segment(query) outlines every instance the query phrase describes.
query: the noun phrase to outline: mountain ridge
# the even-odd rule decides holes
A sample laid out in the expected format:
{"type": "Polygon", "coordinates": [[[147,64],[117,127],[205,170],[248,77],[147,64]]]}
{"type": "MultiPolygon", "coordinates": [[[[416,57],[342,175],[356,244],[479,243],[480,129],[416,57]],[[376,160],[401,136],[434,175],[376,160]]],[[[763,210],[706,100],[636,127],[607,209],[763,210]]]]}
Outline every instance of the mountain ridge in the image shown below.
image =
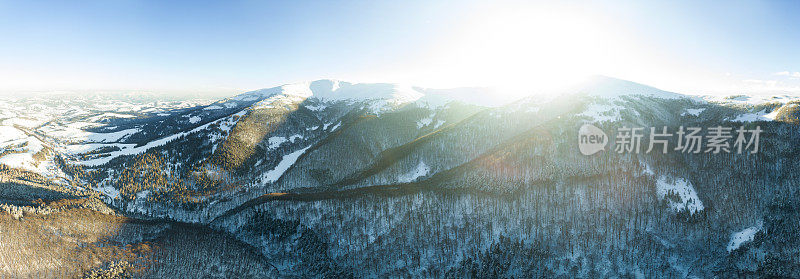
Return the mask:
{"type": "MultiPolygon", "coordinates": [[[[797,100],[751,104],[706,101],[622,80],[600,78],[549,100],[528,97],[498,106],[483,106],[457,101],[434,105],[424,103],[428,96],[445,93],[418,88],[409,93],[390,84],[366,85],[321,81],[274,87],[196,106],[152,106],[131,101],[119,107],[142,107],[115,118],[100,99],[62,117],[27,119],[26,110],[6,109],[3,129],[15,132],[1,142],[4,155],[30,154],[32,166],[55,166],[62,175],[0,167],[4,199],[23,207],[37,205],[35,196],[47,201],[81,200],[93,205],[90,209],[132,218],[161,221],[145,225],[207,227],[248,246],[281,276],[311,277],[338,274],[372,277],[395,275],[437,277],[489,272],[495,257],[526,263],[507,277],[587,276],[592,272],[623,277],[636,267],[649,277],[673,277],[688,271],[682,268],[654,266],[666,256],[698,277],[729,277],[744,270],[732,260],[771,273],[769,263],[745,255],[763,252],[770,260],[797,254],[791,247],[771,248],[772,243],[796,243],[798,239],[765,233],[798,219],[780,208],[800,205],[796,195],[796,148],[791,144],[798,141],[797,100]],[[588,122],[607,132],[612,143],[619,127],[741,126],[769,131],[758,154],[617,153],[611,147],[590,157],[580,154],[575,142],[579,127],[588,122]],[[27,142],[28,135],[34,133],[50,151],[27,142]],[[88,132],[79,127],[92,127],[112,133],[88,132]],[[520,256],[529,254],[540,258],[534,263],[520,256]],[[695,262],[697,254],[714,261],[695,262]],[[8,185],[21,183],[40,190],[8,185]]],[[[30,103],[46,108],[74,107],[67,101],[30,103]]],[[[38,216],[35,209],[9,209],[16,216],[38,216]]],[[[464,88],[475,96],[492,91],[464,88]]]]}

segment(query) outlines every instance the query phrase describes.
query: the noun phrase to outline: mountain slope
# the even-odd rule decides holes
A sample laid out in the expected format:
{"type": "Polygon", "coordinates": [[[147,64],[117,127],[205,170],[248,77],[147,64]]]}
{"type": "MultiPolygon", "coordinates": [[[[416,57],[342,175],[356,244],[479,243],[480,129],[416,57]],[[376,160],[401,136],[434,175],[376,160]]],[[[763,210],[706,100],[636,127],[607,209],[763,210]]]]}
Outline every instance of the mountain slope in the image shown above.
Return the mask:
{"type": "MultiPolygon", "coordinates": [[[[251,248],[281,276],[446,277],[676,277],[796,276],[798,248],[798,166],[797,98],[752,100],[756,97],[702,98],[681,95],[622,80],[598,77],[545,100],[534,96],[498,106],[480,106],[480,98],[491,96],[490,89],[438,90],[392,84],[357,84],[327,80],[278,86],[196,106],[172,105],[156,111],[146,108],[115,117],[102,109],[74,114],[71,119],[25,121],[10,109],[6,152],[50,151],[39,156],[55,172],[6,166],[1,170],[3,182],[40,187],[33,193],[69,192],[69,197],[48,193],[52,200],[87,199],[101,200],[128,218],[207,227],[251,248]],[[618,153],[614,150],[620,127],[643,127],[643,145],[650,135],[649,127],[667,127],[674,132],[679,127],[762,128],[761,152],[755,154],[662,152],[618,153]],[[582,155],[577,147],[578,129],[587,122],[608,133],[607,150],[591,156],[582,155]],[[84,122],[71,130],[54,128],[84,122]]],[[[17,203],[31,199],[15,190],[3,192],[7,199],[17,203]]]]}

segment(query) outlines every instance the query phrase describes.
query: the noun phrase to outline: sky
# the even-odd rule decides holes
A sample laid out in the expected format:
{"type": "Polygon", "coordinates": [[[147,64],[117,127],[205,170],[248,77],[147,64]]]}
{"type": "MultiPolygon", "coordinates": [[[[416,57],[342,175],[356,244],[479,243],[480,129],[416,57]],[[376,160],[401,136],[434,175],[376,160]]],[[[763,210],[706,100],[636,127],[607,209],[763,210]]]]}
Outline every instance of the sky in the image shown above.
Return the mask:
{"type": "Polygon", "coordinates": [[[396,82],[436,88],[487,86],[540,93],[589,75],[607,75],[686,94],[800,93],[800,1],[561,1],[557,3],[534,1],[233,1],[12,1],[0,0],[0,94],[25,94],[31,92],[151,92],[170,94],[191,92],[228,95],[282,84],[328,78],[357,82],[396,82]]]}

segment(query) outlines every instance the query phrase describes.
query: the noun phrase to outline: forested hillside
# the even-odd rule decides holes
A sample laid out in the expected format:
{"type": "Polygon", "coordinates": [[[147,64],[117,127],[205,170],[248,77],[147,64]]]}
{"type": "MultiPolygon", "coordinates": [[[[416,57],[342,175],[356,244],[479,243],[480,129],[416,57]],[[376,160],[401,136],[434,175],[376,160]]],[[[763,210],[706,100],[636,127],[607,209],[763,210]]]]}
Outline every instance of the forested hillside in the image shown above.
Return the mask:
{"type": "MultiPolygon", "coordinates": [[[[798,98],[783,95],[770,98],[749,96],[711,97],[686,96],[622,80],[599,77],[546,98],[530,97],[496,107],[434,90],[390,84],[355,84],[332,80],[293,84],[250,92],[223,100],[163,104],[146,101],[93,101],[91,108],[57,101],[7,101],[4,105],[0,160],[0,240],[0,273],[36,277],[70,277],[116,275],[152,278],[209,274],[213,277],[385,277],[507,278],[572,277],[800,277],[800,196],[798,98]],[[580,127],[591,123],[609,137],[604,151],[588,156],[579,151],[580,127]],[[54,113],[36,120],[19,107],[37,104],[74,110],[67,118],[54,113]],[[678,136],[696,127],[702,130],[699,152],[679,146],[678,136]],[[620,150],[629,128],[641,128],[639,152],[620,150]],[[727,151],[713,152],[714,127],[729,128],[727,151]],[[667,149],[648,145],[661,131],[670,131],[667,149]],[[737,131],[761,131],[756,147],[749,133],[739,151],[737,131]],[[45,242],[32,241],[24,235],[37,235],[45,242]]],[[[474,97],[481,89],[460,89],[474,97]]]]}

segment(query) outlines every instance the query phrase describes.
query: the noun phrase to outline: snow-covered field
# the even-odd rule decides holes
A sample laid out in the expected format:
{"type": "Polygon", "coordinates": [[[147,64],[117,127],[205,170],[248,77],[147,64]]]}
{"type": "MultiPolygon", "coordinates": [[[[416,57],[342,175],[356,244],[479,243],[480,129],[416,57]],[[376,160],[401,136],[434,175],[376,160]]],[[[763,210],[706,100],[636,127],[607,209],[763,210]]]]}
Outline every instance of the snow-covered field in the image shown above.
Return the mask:
{"type": "Polygon", "coordinates": [[[109,124],[115,121],[133,119],[148,115],[161,115],[168,111],[193,107],[210,102],[206,100],[164,101],[154,101],[116,96],[91,95],[85,96],[78,95],[66,97],[58,95],[37,97],[0,99],[0,164],[13,168],[23,169],[54,178],[64,175],[53,162],[55,153],[71,156],[110,147],[127,150],[133,148],[134,144],[123,144],[126,139],[142,131],[137,128],[122,129],[109,124]]]}
{"type": "Polygon", "coordinates": [[[756,233],[762,230],[762,226],[760,222],[757,226],[749,227],[741,231],[732,233],[731,238],[726,248],[728,252],[733,251],[737,249],[742,245],[753,240],[756,233]]]}
{"type": "Polygon", "coordinates": [[[657,193],[660,198],[668,200],[670,208],[675,211],[688,211],[690,214],[694,214],[704,209],[704,206],[692,184],[687,179],[679,178],[671,179],[665,176],[662,176],[657,180],[656,185],[657,193]]]}
{"type": "Polygon", "coordinates": [[[264,173],[262,179],[264,182],[269,183],[277,181],[291,166],[295,164],[299,157],[307,151],[311,146],[303,148],[289,154],[285,155],[275,168],[264,173]]]}

